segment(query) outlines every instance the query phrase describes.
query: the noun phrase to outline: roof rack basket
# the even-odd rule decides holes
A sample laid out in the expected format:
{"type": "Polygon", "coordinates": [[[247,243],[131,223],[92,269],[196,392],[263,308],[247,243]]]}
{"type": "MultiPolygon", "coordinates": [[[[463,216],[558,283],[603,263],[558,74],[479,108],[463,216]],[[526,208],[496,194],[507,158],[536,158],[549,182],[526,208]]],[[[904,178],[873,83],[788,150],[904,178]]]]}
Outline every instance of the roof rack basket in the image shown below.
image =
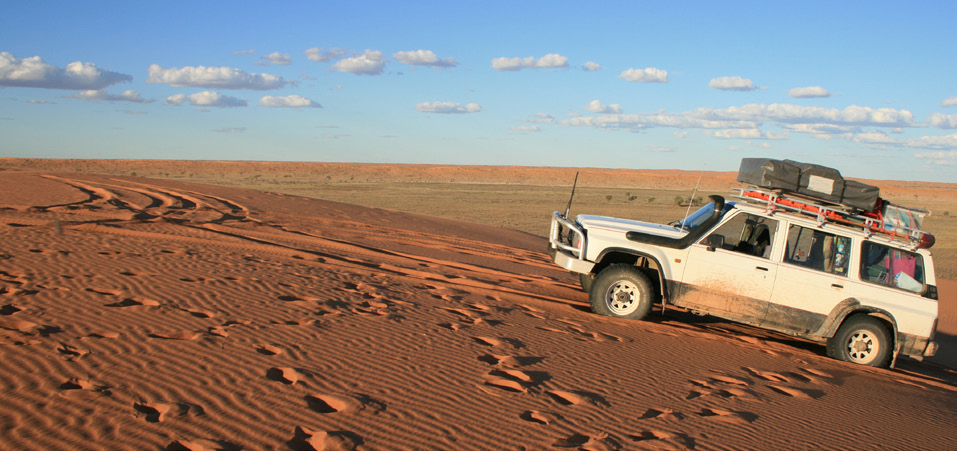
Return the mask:
{"type": "Polygon", "coordinates": [[[764,206],[770,215],[779,209],[802,214],[814,217],[820,225],[832,223],[863,229],[868,235],[878,234],[913,248],[930,248],[935,242],[934,236],[920,228],[923,218],[930,215],[930,211],[896,205],[882,199],[878,200],[878,206],[872,211],[866,212],[859,209],[839,204],[834,204],[795,193],[750,186],[746,188],[732,188],[741,194],[732,197],[754,204],[764,206]]]}

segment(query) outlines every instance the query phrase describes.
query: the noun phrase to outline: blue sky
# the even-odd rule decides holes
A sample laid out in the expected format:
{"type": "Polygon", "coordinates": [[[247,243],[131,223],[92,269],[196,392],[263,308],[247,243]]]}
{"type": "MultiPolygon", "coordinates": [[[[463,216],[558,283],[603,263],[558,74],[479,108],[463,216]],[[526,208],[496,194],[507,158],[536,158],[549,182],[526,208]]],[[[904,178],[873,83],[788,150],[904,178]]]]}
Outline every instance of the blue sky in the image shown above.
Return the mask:
{"type": "Polygon", "coordinates": [[[6,2],[0,15],[0,157],[207,159],[606,167],[643,169],[736,170],[742,157],[787,158],[833,166],[849,177],[956,182],[957,166],[957,1],[891,2],[565,2],[561,1],[351,2],[59,2],[6,2]]]}

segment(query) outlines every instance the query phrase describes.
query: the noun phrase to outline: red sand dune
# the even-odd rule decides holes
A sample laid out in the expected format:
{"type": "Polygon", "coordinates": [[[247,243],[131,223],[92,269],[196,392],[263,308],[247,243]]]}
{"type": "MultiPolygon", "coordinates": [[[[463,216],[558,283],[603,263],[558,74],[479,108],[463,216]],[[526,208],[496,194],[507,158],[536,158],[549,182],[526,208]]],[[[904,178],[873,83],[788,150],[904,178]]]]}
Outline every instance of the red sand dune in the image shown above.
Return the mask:
{"type": "Polygon", "coordinates": [[[672,311],[643,322],[615,320],[591,314],[574,278],[548,262],[542,238],[504,229],[256,191],[129,177],[0,170],[0,449],[748,449],[955,449],[954,408],[957,402],[955,283],[940,282],[942,356],[928,363],[904,359],[896,371],[863,368],[826,358],[822,346],[742,326],[672,311]]]}

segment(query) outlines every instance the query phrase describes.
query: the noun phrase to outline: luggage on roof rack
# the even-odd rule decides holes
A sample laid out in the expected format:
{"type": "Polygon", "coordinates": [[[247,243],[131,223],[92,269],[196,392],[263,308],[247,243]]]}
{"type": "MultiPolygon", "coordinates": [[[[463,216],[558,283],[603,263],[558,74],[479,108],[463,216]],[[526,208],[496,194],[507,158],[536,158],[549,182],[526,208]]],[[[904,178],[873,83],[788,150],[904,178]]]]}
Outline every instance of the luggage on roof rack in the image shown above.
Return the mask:
{"type": "Polygon", "coordinates": [[[838,170],[824,166],[787,160],[779,160],[767,158],[742,158],[737,180],[763,188],[795,193],[823,201],[862,211],[871,211],[879,206],[879,188],[852,180],[845,180],[838,170]]]}
{"type": "Polygon", "coordinates": [[[754,203],[765,206],[769,212],[781,209],[808,215],[815,217],[820,224],[833,223],[859,228],[871,234],[880,234],[914,248],[931,248],[936,241],[933,235],[921,229],[921,223],[924,217],[930,214],[930,211],[893,204],[882,199],[878,199],[879,206],[870,211],[864,212],[854,209],[843,208],[839,205],[829,205],[804,196],[773,192],[773,191],[752,186],[747,188],[734,188],[741,193],[736,197],[750,203],[754,203]]]}

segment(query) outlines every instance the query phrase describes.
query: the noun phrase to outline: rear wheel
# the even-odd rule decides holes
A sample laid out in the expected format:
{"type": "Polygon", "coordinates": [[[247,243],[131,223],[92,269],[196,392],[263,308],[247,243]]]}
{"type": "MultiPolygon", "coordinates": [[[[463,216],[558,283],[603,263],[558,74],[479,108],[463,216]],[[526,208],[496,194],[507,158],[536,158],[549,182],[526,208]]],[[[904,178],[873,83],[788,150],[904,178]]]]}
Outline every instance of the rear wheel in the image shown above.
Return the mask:
{"type": "Polygon", "coordinates": [[[892,349],[891,333],[883,322],[873,317],[861,314],[853,316],[847,319],[834,336],[827,340],[827,352],[829,356],[837,359],[868,366],[883,367],[889,366],[892,349]]]}
{"type": "Polygon", "coordinates": [[[651,311],[654,289],[648,277],[634,266],[625,264],[615,264],[604,269],[594,278],[589,295],[591,308],[593,312],[603,315],[631,319],[643,319],[651,311]]]}

